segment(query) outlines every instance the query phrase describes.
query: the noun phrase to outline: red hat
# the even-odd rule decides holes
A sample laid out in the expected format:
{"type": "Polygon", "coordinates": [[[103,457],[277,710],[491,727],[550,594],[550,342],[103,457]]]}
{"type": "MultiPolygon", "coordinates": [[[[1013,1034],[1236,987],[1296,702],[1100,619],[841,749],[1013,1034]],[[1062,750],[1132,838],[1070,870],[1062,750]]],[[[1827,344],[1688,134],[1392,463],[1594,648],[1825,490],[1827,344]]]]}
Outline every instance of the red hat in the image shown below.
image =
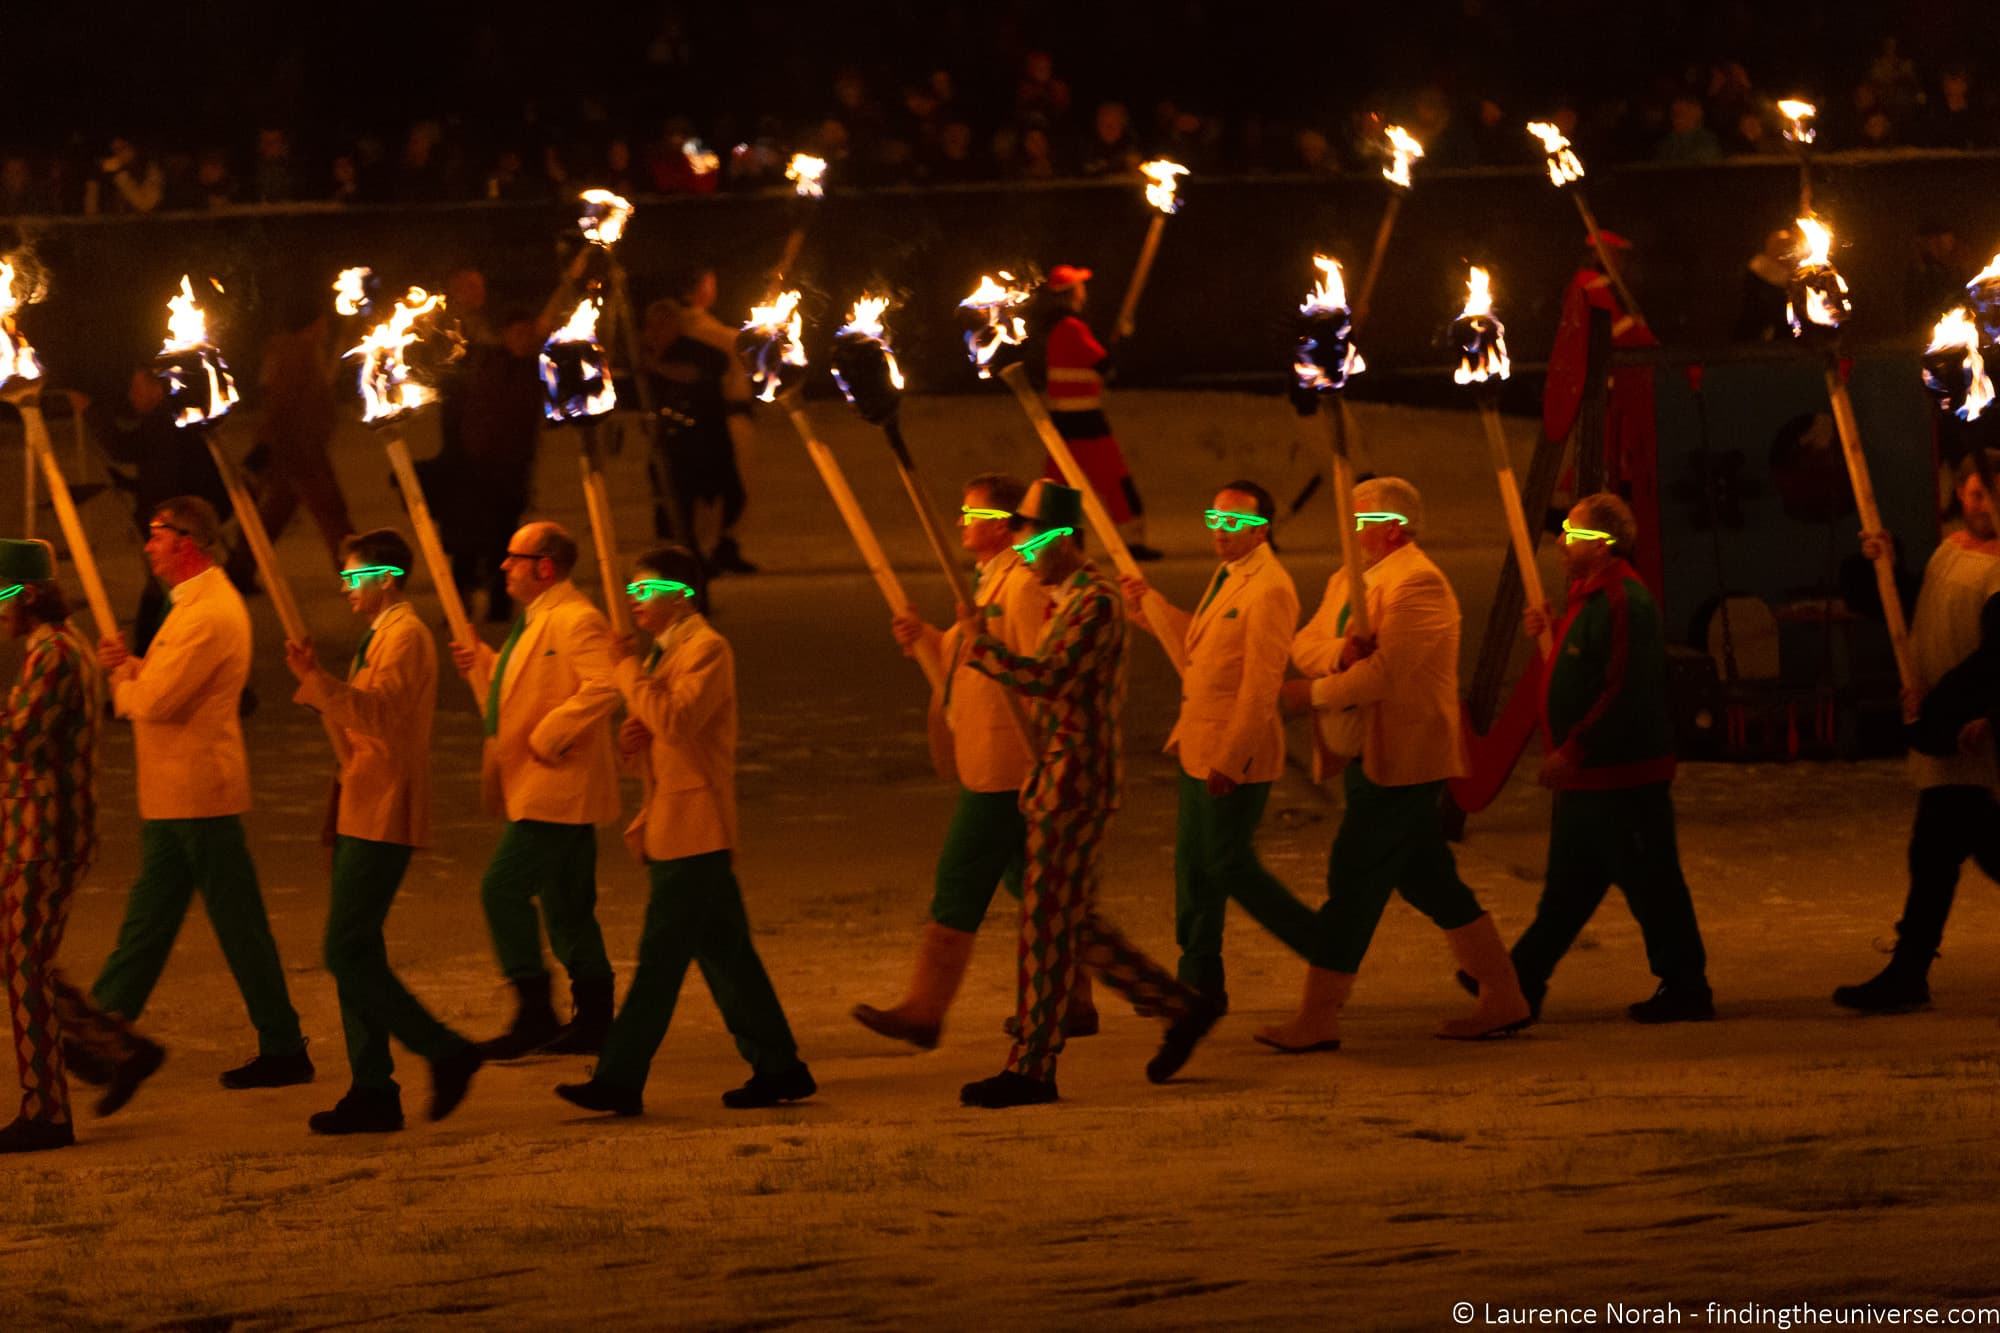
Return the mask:
{"type": "Polygon", "coordinates": [[[1601,228],[1587,238],[1587,243],[1601,242],[1607,249],[1624,251],[1633,249],[1632,242],[1620,234],[1601,228]]]}
{"type": "Polygon", "coordinates": [[[1093,275],[1091,269],[1065,264],[1058,264],[1050,272],[1046,284],[1049,290],[1057,292],[1067,291],[1079,284],[1088,281],[1093,275]]]}

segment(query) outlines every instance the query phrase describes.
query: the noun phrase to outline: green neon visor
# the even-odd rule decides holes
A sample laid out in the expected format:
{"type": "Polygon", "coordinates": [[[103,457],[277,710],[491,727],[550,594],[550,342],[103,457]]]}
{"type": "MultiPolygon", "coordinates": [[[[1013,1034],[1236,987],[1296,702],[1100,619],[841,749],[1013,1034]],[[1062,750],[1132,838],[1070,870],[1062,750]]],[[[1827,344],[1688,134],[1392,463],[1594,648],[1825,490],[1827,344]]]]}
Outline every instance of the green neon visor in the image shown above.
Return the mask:
{"type": "Polygon", "coordinates": [[[961,525],[967,525],[976,520],[993,520],[1008,519],[1013,516],[1009,510],[968,506],[961,506],[961,525]]]}
{"type": "Polygon", "coordinates": [[[1562,521],[1563,540],[1566,544],[1585,541],[1594,541],[1612,543],[1616,540],[1613,534],[1598,530],[1574,526],[1567,518],[1562,521]]]}
{"type": "Polygon", "coordinates": [[[1409,521],[1405,515],[1392,511],[1362,511],[1355,514],[1357,532],[1369,525],[1390,522],[1395,522],[1407,525],[1409,521]]]}
{"type": "Polygon", "coordinates": [[[364,580],[379,577],[403,577],[406,571],[402,568],[391,565],[368,565],[340,571],[339,576],[347,588],[351,590],[359,587],[364,580]]]}
{"type": "Polygon", "coordinates": [[[1262,516],[1234,511],[1207,509],[1204,513],[1206,526],[1210,529],[1233,533],[1248,527],[1262,526],[1267,524],[1268,520],[1262,516]]]}
{"type": "Polygon", "coordinates": [[[1013,548],[1021,557],[1025,563],[1033,563],[1042,549],[1063,536],[1075,534],[1075,528],[1064,526],[1049,529],[1039,533],[1027,541],[1016,544],[1013,548]]]}
{"type": "Polygon", "coordinates": [[[23,592],[25,586],[21,584],[16,584],[0,588],[0,602],[4,602],[17,596],[23,592]]]}
{"type": "Polygon", "coordinates": [[[694,598],[695,592],[690,586],[674,580],[650,578],[635,581],[626,585],[627,595],[637,600],[644,601],[677,593],[686,598],[694,598]]]}

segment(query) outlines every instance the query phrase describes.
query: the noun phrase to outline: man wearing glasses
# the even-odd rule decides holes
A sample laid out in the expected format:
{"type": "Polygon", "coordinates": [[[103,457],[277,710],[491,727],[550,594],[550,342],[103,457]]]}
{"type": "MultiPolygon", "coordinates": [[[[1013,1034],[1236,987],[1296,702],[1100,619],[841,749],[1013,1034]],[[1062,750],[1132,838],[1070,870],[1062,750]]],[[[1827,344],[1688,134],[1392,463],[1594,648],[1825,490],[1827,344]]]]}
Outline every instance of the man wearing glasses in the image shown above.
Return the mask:
{"type": "MultiPolygon", "coordinates": [[[[1286,745],[1278,702],[1298,621],[1299,602],[1293,581],[1268,544],[1273,501],[1262,485],[1236,480],[1219,491],[1205,517],[1220,564],[1192,615],[1170,607],[1170,629],[1187,646],[1181,710],[1165,749],[1178,753],[1181,767],[1175,857],[1178,976],[1224,1014],[1228,1004],[1222,946],[1228,900],[1238,894],[1255,916],[1266,902],[1295,899],[1261,866],[1253,845],[1272,783],[1283,770],[1286,745]]],[[[1139,577],[1122,579],[1129,617],[1135,623],[1147,623],[1140,609],[1151,588],[1139,577]]]]}
{"type": "Polygon", "coordinates": [[[437,691],[437,665],[434,639],[409,602],[404,587],[412,556],[407,542],[394,530],[382,529],[344,539],[341,578],[351,611],[368,622],[344,681],[322,669],[310,641],[286,643],[286,662],[300,684],[294,700],[320,712],[345,738],[349,752],[336,781],[331,893],[324,946],[326,965],[336,981],[350,1068],[350,1089],[332,1109],[311,1115],[308,1127],[317,1134],[395,1132],[404,1126],[389,1041],[392,1035],[429,1062],[432,1086],[429,1119],[441,1120],[459,1104],[482,1058],[468,1041],[442,1024],[411,994],[389,966],[382,929],[415,848],[428,840],[430,821],[430,746],[437,691]]]}
{"type": "MultiPolygon", "coordinates": [[[[936,1047],[946,1013],[966,973],[977,934],[998,884],[1004,881],[1011,896],[1020,897],[1026,829],[1019,798],[1034,757],[1014,721],[1004,687],[966,663],[969,645],[955,627],[941,634],[913,613],[895,617],[892,632],[907,654],[924,642],[936,643],[945,666],[944,713],[950,727],[960,793],[936,868],[930,919],[921,938],[909,994],[892,1009],[857,1004],[852,1016],[870,1031],[926,1049],[936,1047]]],[[[1015,653],[1033,653],[1049,615],[1049,595],[1012,546],[1028,526],[1015,515],[1026,487],[1010,475],[986,474],[966,484],[961,510],[962,545],[978,561],[974,607],[981,626],[1015,653]]],[[[1082,973],[1066,1019],[1065,1036],[1093,1035],[1099,1022],[1082,973]]]]}
{"type": "Polygon", "coordinates": [[[250,806],[249,773],[237,705],[252,662],[251,626],[245,603],[212,558],[220,523],[212,506],[198,497],[178,497],[158,505],[151,517],[145,551],[151,572],[169,589],[170,608],[143,657],[134,657],[114,634],[98,645],[115,712],[133,723],[141,824],[140,873],[130,893],[118,941],[92,989],[96,1006],[136,1021],[163,970],[192,897],[197,889],[260,1040],[257,1057],[220,1075],[223,1086],[231,1089],[301,1085],[314,1077],[244,834],[242,815],[250,806]]]}
{"type": "Polygon", "coordinates": [[[629,711],[620,746],[643,771],[646,798],[625,836],[647,869],[651,889],[633,980],[589,1081],[557,1085],[557,1096],[586,1109],[633,1117],[640,1114],[651,1063],[670,1026],[688,966],[697,963],[728,1029],[753,1071],[747,1084],[721,1094],[730,1109],[758,1109],[809,1098],[817,1089],[754,945],[732,861],[738,830],[735,773],[738,714],[733,651],[697,609],[703,563],[687,548],[668,545],[640,558],[626,591],[644,655],[629,641],[618,644],[615,679],[629,711]]]}
{"type": "Polygon", "coordinates": [[[620,697],[612,675],[612,637],[606,617],[570,579],[579,548],[565,529],[551,521],[526,524],[511,538],[502,564],[508,597],[521,609],[500,649],[451,645],[457,670],[485,688],[482,787],[488,807],[508,821],[481,885],[482,900],[501,968],[516,991],[517,1011],[509,1030],[481,1047],[487,1059],[514,1059],[542,1048],[558,1054],[597,1052],[612,1019],[613,975],[595,913],[596,825],[615,819],[619,811],[614,745],[608,720],[620,697]],[[539,897],[550,949],[570,977],[574,1017],[566,1028],[557,1022],[534,904],[539,897]]]}
{"type": "Polygon", "coordinates": [[[1445,836],[1440,803],[1446,780],[1464,773],[1457,682],[1460,611],[1449,581],[1417,545],[1423,522],[1422,499],[1413,484],[1383,476],[1359,484],[1353,494],[1373,637],[1347,634],[1347,575],[1336,570],[1319,611],[1293,640],[1292,661],[1307,678],[1286,682],[1281,695],[1288,713],[1362,711],[1361,761],[1344,766],[1345,812],[1328,860],[1328,899],[1320,909],[1300,1011],[1289,1021],[1256,1033],[1258,1041],[1290,1054],[1339,1048],[1339,1016],[1389,897],[1396,892],[1444,930],[1461,968],[1480,983],[1478,1006],[1468,1017],[1445,1020],[1437,1036],[1465,1040],[1504,1035],[1528,1024],[1532,1016],[1496,927],[1459,876],[1445,836]]]}

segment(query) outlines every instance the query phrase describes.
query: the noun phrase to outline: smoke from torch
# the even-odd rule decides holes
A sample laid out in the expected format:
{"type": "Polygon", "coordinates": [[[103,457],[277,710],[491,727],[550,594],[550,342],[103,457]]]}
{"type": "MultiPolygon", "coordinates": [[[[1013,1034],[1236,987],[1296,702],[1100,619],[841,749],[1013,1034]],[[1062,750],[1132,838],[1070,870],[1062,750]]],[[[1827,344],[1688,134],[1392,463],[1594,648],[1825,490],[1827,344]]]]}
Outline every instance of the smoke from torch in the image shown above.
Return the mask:
{"type": "Polygon", "coordinates": [[[896,416],[905,381],[892,349],[887,342],[882,317],[891,302],[888,297],[864,296],[855,302],[847,321],[836,333],[832,358],[832,372],[845,397],[870,424],[883,424],[896,416]]]}
{"type": "Polygon", "coordinates": [[[1141,164],[1140,171],[1149,180],[1144,192],[1148,204],[1167,215],[1177,213],[1179,206],[1177,192],[1178,178],[1188,174],[1188,169],[1178,163],[1165,159],[1155,159],[1141,164]]]}
{"type": "Polygon", "coordinates": [[[807,360],[802,342],[802,315],[798,309],[802,293],[795,289],[782,292],[770,304],[754,307],[739,334],[737,344],[739,352],[746,362],[753,391],[760,402],[773,403],[797,376],[791,372],[805,370],[807,360]]]}
{"type": "Polygon", "coordinates": [[[371,422],[393,419],[436,400],[435,374],[463,354],[464,339],[437,319],[445,307],[444,297],[412,286],[385,319],[369,330],[360,343],[342,355],[346,358],[360,358],[359,385],[364,405],[363,421],[371,422]],[[413,367],[409,349],[420,344],[427,346],[421,367],[413,367]]]}
{"type": "Polygon", "coordinates": [[[1339,261],[1317,253],[1312,261],[1320,273],[1318,283],[1299,308],[1299,331],[1295,345],[1294,372],[1299,389],[1321,394],[1334,393],[1345,388],[1349,379],[1367,368],[1364,360],[1351,340],[1351,320],[1339,261]]]}
{"type": "Polygon", "coordinates": [[[557,422],[581,420],[601,415],[616,407],[616,391],[606,370],[604,350],[595,336],[601,305],[595,297],[582,298],[566,324],[549,336],[537,358],[544,387],[544,406],[547,419],[557,422]]]}
{"type": "Polygon", "coordinates": [[[997,277],[983,274],[978,287],[957,306],[967,352],[981,379],[991,378],[995,359],[1004,347],[1021,345],[1027,338],[1027,325],[1022,313],[1031,296],[1031,291],[1015,285],[1016,280],[1010,272],[1001,270],[997,277]]]}
{"type": "Polygon", "coordinates": [[[1795,336],[1836,332],[1851,311],[1847,284],[1830,260],[1831,230],[1816,217],[1800,217],[1797,225],[1803,244],[1788,296],[1787,317],[1795,336]]]}
{"type": "Polygon", "coordinates": [[[608,189],[594,188],[583,191],[578,198],[585,208],[578,220],[578,226],[586,241],[609,249],[617,244],[635,208],[628,200],[608,189]]]}
{"type": "Polygon", "coordinates": [[[1977,419],[1995,397],[1994,387],[1984,367],[1979,332],[1969,309],[1959,306],[1938,320],[1923,359],[1923,376],[1926,387],[1939,398],[1942,406],[1969,422],[1977,419]]]}
{"type": "Polygon", "coordinates": [[[1387,140],[1390,159],[1382,173],[1385,179],[1403,189],[1409,189],[1412,183],[1411,170],[1412,162],[1425,156],[1423,146],[1403,126],[1391,124],[1384,127],[1384,134],[1387,140]]]}
{"type": "Polygon", "coordinates": [[[1469,272],[1466,305],[1452,325],[1452,338],[1460,353],[1459,363],[1454,372],[1454,383],[1466,385],[1510,378],[1511,366],[1504,339],[1504,325],[1493,313],[1489,273],[1484,268],[1472,266],[1469,272]]]}
{"type": "Polygon", "coordinates": [[[240,400],[234,379],[217,348],[209,341],[205,313],[195,300],[189,276],[184,275],[178,295],[169,299],[168,335],[155,359],[155,371],[165,383],[177,426],[186,427],[222,417],[240,400]]]}
{"type": "Polygon", "coordinates": [[[801,152],[792,154],[786,169],[786,178],[794,183],[796,194],[803,198],[820,199],[823,195],[822,179],[828,163],[824,159],[801,152]]]}
{"type": "Polygon", "coordinates": [[[27,380],[40,379],[43,371],[33,348],[19,331],[14,318],[20,301],[15,291],[16,271],[12,262],[0,261],[0,387],[16,379],[27,380]]]}
{"type": "Polygon", "coordinates": [[[2000,344],[2000,254],[1996,254],[1986,267],[1968,282],[1965,289],[1974,311],[1983,337],[1989,343],[2000,344]]]}
{"type": "Polygon", "coordinates": [[[1817,112],[1816,105],[1796,98],[1777,101],[1777,108],[1787,123],[1783,131],[1784,137],[1789,141],[1802,146],[1809,146],[1815,141],[1816,133],[1814,122],[1817,112]]]}
{"type": "Polygon", "coordinates": [[[1555,124],[1547,122],[1530,122],[1527,126],[1528,132],[1540,141],[1546,157],[1546,167],[1552,183],[1559,187],[1568,185],[1584,177],[1586,171],[1567,138],[1555,124]]]}

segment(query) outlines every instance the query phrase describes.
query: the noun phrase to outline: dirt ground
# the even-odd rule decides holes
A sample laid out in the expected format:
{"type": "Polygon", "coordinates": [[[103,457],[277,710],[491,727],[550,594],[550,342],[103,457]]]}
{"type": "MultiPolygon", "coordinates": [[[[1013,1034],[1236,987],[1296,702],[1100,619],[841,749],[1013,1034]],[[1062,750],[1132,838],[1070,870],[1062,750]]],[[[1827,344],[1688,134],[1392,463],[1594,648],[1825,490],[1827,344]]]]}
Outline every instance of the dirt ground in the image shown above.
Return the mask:
{"type": "MultiPolygon", "coordinates": [[[[588,1062],[544,1060],[482,1071],[463,1110],[439,1127],[420,1120],[428,1080],[413,1059],[402,1068],[411,1129],[388,1138],[314,1139],[303,1124],[346,1086],[334,990],[318,959],[327,883],[317,832],[328,772],[323,737],[290,696],[269,604],[259,600],[251,843],[320,1077],[311,1088],[225,1093],[215,1078],[255,1041],[205,921],[191,920],[143,1022],[172,1052],[164,1070],[114,1119],[81,1116],[77,1149],[0,1165],[0,1319],[8,1328],[470,1326],[883,1327],[1452,1326],[1451,1304],[1874,1301],[1927,1305],[2000,1301],[1994,1269],[2000,906],[1983,878],[1967,877],[1926,1015],[1863,1021],[1829,1005],[1830,987],[1871,974],[1900,902],[1910,794],[1897,764],[1687,767],[1677,788],[1683,851],[1708,940],[1722,1022],[1660,1031],[1634,1027],[1621,1008],[1651,990],[1636,929],[1614,895],[1554,982],[1544,1023],[1517,1039],[1471,1047],[1432,1039],[1434,1021],[1463,1005],[1439,934],[1400,902],[1389,909],[1356,989],[1342,1052],[1286,1059],[1248,1038],[1295,1003],[1303,967],[1240,914],[1229,925],[1232,1013],[1172,1086],[1144,1082],[1157,1027],[1106,1004],[1104,1033],[1065,1052],[1059,1106],[1002,1113],[959,1109],[956,1088],[999,1067],[1012,988],[1012,922],[996,909],[941,1049],[914,1055],[858,1028],[847,1009],[901,993],[951,798],[924,761],[918,673],[890,647],[883,611],[793,439],[765,420],[744,547],[770,570],[717,587],[717,624],[736,643],[743,703],[741,876],[756,937],[822,1092],[798,1108],[739,1115],[716,1100],[745,1074],[702,986],[691,978],[637,1121],[582,1117],[549,1093],[588,1062]]],[[[476,899],[477,879],[499,829],[476,809],[476,727],[467,692],[446,680],[437,735],[437,845],[417,858],[388,927],[391,958],[448,1023],[485,1036],[509,1013],[476,899]]],[[[1153,509],[1161,589],[1185,604],[1210,571],[1197,512],[1218,483],[1243,473],[1293,485],[1305,467],[1281,403],[1216,396],[1131,395],[1118,416],[1153,509]]],[[[1146,947],[1171,958],[1173,762],[1156,754],[1173,718],[1173,678],[1156,644],[1140,641],[1127,720],[1129,792],[1105,854],[1104,909],[1146,947]]],[[[1476,638],[1504,540],[1473,422],[1437,413],[1367,414],[1370,448],[1428,489],[1432,546],[1456,581],[1476,638]]],[[[1459,849],[1462,872],[1511,938],[1532,912],[1544,854],[1547,798],[1518,777],[1459,849]]],[[[87,981],[114,937],[136,844],[129,732],[112,727],[104,759],[105,854],[74,911],[65,957],[87,981]]],[[[940,490],[985,465],[1030,466],[1030,447],[1004,403],[913,401],[908,433],[940,490]]],[[[945,600],[880,444],[827,403],[813,408],[916,594],[940,617],[945,600]]],[[[1310,901],[1319,901],[1338,802],[1293,774],[1276,790],[1259,843],[1267,864],[1310,901]]],[[[354,640],[317,538],[304,519],[280,542],[329,661],[354,640]]],[[[624,982],[645,900],[642,875],[608,835],[600,856],[601,918],[624,982]]],[[[339,461],[360,526],[400,519],[376,442],[357,429],[340,442],[339,461]]],[[[1332,567],[1324,508],[1286,533],[1286,552],[1309,612],[1332,567]]],[[[138,552],[106,500],[90,506],[121,608],[136,600],[138,552]]],[[[570,441],[553,434],[544,452],[541,507],[583,528],[570,441]]],[[[618,459],[624,549],[643,546],[642,481],[631,453],[618,459]]]]}

